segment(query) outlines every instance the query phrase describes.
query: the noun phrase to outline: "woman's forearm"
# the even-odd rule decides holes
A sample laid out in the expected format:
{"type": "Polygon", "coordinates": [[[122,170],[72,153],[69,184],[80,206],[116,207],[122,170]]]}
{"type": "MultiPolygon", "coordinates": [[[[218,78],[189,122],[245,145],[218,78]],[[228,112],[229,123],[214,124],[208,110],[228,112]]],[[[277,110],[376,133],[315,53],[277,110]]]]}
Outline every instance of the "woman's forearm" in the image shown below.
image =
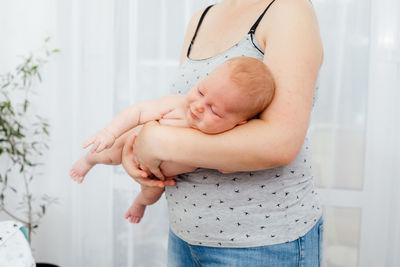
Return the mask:
{"type": "Polygon", "coordinates": [[[293,134],[286,133],[282,127],[275,127],[271,124],[257,119],[223,133],[215,135],[208,135],[193,129],[187,128],[180,128],[164,126],[157,127],[158,136],[162,136],[162,141],[159,142],[158,157],[162,160],[166,160],[197,167],[216,169],[222,169],[225,171],[246,171],[267,169],[289,164],[295,157],[299,151],[298,142],[296,144],[293,134]]]}

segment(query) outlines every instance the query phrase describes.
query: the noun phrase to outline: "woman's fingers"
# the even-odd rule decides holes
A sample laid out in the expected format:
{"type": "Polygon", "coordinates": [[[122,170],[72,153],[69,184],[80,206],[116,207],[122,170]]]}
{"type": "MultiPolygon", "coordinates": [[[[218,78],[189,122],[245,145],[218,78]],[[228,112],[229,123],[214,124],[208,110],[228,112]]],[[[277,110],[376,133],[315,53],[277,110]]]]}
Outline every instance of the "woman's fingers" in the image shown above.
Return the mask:
{"type": "Polygon", "coordinates": [[[147,179],[149,175],[144,171],[140,169],[136,168],[130,168],[128,174],[132,177],[136,179],[143,178],[147,179]]]}
{"type": "Polygon", "coordinates": [[[137,182],[142,185],[152,187],[161,187],[161,188],[165,187],[164,183],[161,181],[148,178],[134,178],[136,181],[137,182]]]}
{"type": "Polygon", "coordinates": [[[151,172],[145,168],[144,169],[140,168],[140,164],[137,163],[135,158],[133,154],[133,143],[135,142],[136,136],[133,136],[124,146],[122,153],[122,164],[126,172],[137,182],[142,185],[153,187],[165,187],[165,185],[161,180],[147,178],[151,176],[151,172]]]}
{"type": "Polygon", "coordinates": [[[155,176],[162,181],[166,180],[165,179],[165,178],[161,171],[159,167],[156,168],[152,169],[150,169],[150,172],[155,176]]]}
{"type": "Polygon", "coordinates": [[[175,185],[176,183],[177,182],[173,179],[168,179],[164,181],[164,185],[167,186],[175,185]]]}
{"type": "MultiPolygon", "coordinates": [[[[139,165],[139,168],[147,173],[150,173],[162,181],[166,180],[165,179],[165,177],[162,173],[159,167],[154,168],[150,169],[148,168],[144,165],[139,162],[138,167],[139,165]]],[[[136,164],[137,162],[137,158],[135,158],[136,164]]]]}

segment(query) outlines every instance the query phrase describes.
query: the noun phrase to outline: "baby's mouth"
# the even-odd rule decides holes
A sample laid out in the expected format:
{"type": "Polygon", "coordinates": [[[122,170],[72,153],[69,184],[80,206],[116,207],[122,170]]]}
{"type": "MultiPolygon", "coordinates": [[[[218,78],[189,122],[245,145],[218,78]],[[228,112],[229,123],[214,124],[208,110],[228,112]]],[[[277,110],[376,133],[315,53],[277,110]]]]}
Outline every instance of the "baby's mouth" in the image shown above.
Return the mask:
{"type": "Polygon", "coordinates": [[[198,119],[199,119],[191,110],[190,108],[189,110],[190,114],[192,118],[197,120],[198,119]]]}

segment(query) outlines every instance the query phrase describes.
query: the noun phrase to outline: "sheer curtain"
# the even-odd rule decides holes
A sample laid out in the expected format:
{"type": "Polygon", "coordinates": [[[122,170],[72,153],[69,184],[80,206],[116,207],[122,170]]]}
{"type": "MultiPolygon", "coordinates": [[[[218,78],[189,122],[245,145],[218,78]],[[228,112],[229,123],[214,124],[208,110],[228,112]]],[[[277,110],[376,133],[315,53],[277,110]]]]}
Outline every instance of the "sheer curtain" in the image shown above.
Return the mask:
{"type": "MultiPolygon", "coordinates": [[[[117,113],[130,104],[168,94],[169,80],[178,67],[185,29],[191,15],[199,9],[216,1],[204,1],[200,2],[175,0],[141,1],[117,0],[115,4],[115,84],[114,113],[117,113]]],[[[114,235],[113,249],[114,253],[114,266],[165,266],[167,254],[168,218],[166,203],[164,196],[154,205],[147,208],[145,215],[140,224],[134,226],[126,222],[123,218],[124,213],[141,188],[136,184],[132,184],[121,168],[115,168],[114,190],[113,197],[114,208],[113,217],[114,223],[113,227],[114,235]]]]}
{"type": "Polygon", "coordinates": [[[400,9],[399,1],[375,1],[349,0],[337,1],[321,0],[314,2],[320,24],[325,51],[325,62],[320,74],[319,89],[319,98],[310,129],[313,135],[314,161],[316,168],[317,183],[324,206],[326,229],[325,233],[324,262],[325,266],[395,266],[399,264],[394,248],[398,248],[399,236],[393,237],[393,219],[400,215],[395,203],[398,198],[393,190],[399,185],[396,180],[394,164],[400,160],[396,149],[399,145],[397,128],[400,113],[396,103],[399,99],[399,21],[398,17],[400,9]]]}
{"type": "MultiPolygon", "coordinates": [[[[112,117],[129,104],[167,94],[169,79],[177,67],[186,25],[194,11],[217,1],[143,0],[108,0],[37,1],[19,0],[11,2],[0,2],[1,39],[0,48],[0,71],[14,65],[11,54],[17,55],[36,48],[47,34],[53,37],[54,46],[62,50],[43,75],[45,92],[37,104],[48,114],[52,128],[52,138],[40,187],[50,195],[59,196],[60,204],[49,209],[35,237],[33,247],[36,260],[52,262],[64,266],[165,266],[168,226],[166,205],[164,197],[156,204],[148,208],[140,225],[131,225],[122,216],[139,190],[139,186],[126,175],[121,168],[98,166],[91,171],[83,184],[78,186],[68,179],[69,168],[76,159],[84,153],[80,148],[82,141],[96,130],[104,126],[112,117]]],[[[400,64],[399,26],[400,4],[397,0],[314,0],[325,49],[325,60],[319,79],[317,100],[310,128],[313,142],[316,183],[324,206],[325,222],[324,266],[399,266],[400,235],[399,182],[400,143],[397,138],[400,132],[399,88],[400,64]]]]}

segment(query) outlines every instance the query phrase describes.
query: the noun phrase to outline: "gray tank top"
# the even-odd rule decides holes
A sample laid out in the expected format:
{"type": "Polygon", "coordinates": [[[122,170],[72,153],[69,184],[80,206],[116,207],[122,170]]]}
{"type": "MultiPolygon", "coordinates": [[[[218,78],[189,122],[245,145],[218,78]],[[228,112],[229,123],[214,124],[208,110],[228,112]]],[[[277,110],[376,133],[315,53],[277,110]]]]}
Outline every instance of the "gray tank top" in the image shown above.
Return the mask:
{"type": "MultiPolygon", "coordinates": [[[[307,233],[319,219],[322,212],[313,183],[312,158],[312,150],[308,132],[304,143],[295,160],[288,165],[265,170],[227,174],[222,174],[216,170],[200,168],[193,172],[180,175],[175,186],[166,187],[165,193],[168,205],[170,228],[178,237],[191,244],[218,247],[251,247],[290,242],[307,233]]],[[[253,57],[262,60],[264,55],[254,36],[255,29],[270,5],[269,5],[262,14],[245,37],[235,45],[223,52],[213,57],[200,60],[189,59],[190,45],[187,58],[179,69],[171,84],[171,94],[185,94],[199,81],[208,75],[215,68],[228,59],[241,56],[253,57]]],[[[210,6],[203,13],[193,37],[192,44],[203,19],[210,6]]]]}

